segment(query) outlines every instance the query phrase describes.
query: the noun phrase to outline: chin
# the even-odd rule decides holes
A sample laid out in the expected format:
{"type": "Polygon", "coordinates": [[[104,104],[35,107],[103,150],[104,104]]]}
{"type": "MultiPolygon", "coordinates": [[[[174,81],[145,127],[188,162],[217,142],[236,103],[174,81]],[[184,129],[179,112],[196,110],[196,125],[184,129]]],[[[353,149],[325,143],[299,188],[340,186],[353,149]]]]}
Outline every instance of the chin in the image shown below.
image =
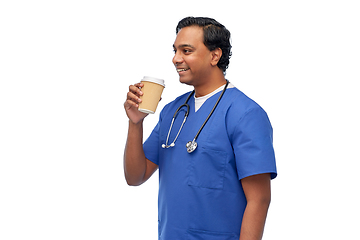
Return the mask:
{"type": "Polygon", "coordinates": [[[179,77],[179,79],[180,83],[190,85],[194,85],[191,83],[193,83],[192,79],[187,77],[179,77]]]}

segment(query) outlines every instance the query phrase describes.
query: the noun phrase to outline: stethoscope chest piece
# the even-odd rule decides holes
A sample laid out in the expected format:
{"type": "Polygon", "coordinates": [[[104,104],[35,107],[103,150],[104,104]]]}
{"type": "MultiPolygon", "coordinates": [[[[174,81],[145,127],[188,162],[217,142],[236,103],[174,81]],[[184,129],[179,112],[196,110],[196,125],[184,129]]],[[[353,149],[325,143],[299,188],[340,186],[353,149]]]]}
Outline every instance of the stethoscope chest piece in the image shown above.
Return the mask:
{"type": "MultiPolygon", "coordinates": [[[[190,108],[187,102],[188,102],[190,98],[195,92],[195,90],[190,93],[185,102],[185,103],[178,107],[173,116],[165,143],[160,146],[165,149],[175,146],[175,142],[177,139],[188,116],[189,114],[189,108],[190,108]],[[186,110],[185,114],[184,119],[175,138],[171,144],[170,145],[168,144],[171,131],[176,117],[179,112],[183,107],[186,107],[186,110]]],[[[215,109],[220,101],[229,83],[228,81],[227,81],[223,90],[214,106],[204,122],[198,131],[196,135],[192,141],[190,141],[186,144],[187,152],[191,153],[196,150],[197,146],[196,140],[207,122],[213,113],[215,109]]]]}
{"type": "Polygon", "coordinates": [[[196,144],[195,140],[191,141],[190,141],[186,144],[187,152],[190,153],[191,153],[196,150],[197,146],[197,142],[196,144]]]}

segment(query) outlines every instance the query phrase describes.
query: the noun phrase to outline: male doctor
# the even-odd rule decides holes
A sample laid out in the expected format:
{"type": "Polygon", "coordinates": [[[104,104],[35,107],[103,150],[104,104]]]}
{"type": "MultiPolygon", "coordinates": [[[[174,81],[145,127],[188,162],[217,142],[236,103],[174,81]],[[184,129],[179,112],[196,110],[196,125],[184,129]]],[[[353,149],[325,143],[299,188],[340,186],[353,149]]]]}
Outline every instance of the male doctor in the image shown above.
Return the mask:
{"type": "Polygon", "coordinates": [[[174,53],[173,63],[179,75],[180,82],[194,87],[194,92],[185,93],[166,105],[161,112],[158,123],[147,140],[143,144],[143,120],[147,115],[138,111],[142,84],[138,83],[130,86],[124,106],[129,120],[129,127],[124,156],[124,170],[127,183],[132,186],[140,185],[149,179],[155,171],[159,168],[159,200],[158,206],[159,240],[196,240],[200,239],[213,240],[258,240],[262,238],[267,213],[271,197],[270,182],[277,174],[272,139],[272,127],[265,111],[257,104],[225,79],[224,75],[231,55],[230,32],[214,19],[187,17],[180,21],[176,29],[177,36],[173,45],[174,53]],[[171,122],[176,110],[186,102],[189,108],[186,122],[181,127],[188,107],[181,107],[171,127],[171,122]],[[196,137],[197,147],[188,152],[189,143],[196,137]]]}

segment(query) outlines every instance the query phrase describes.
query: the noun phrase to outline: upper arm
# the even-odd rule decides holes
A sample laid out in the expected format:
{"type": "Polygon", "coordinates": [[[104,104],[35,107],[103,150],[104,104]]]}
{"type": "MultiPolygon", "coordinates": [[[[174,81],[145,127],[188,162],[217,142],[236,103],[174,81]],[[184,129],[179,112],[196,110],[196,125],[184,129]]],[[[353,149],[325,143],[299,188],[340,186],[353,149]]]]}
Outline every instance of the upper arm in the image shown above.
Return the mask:
{"type": "Polygon", "coordinates": [[[264,203],[270,203],[271,197],[271,191],[270,182],[271,180],[270,173],[263,173],[265,174],[260,174],[251,176],[241,179],[241,183],[246,197],[247,201],[254,201],[264,203]]]}
{"type": "Polygon", "coordinates": [[[143,180],[143,183],[147,181],[153,174],[158,168],[158,165],[147,159],[146,160],[146,169],[143,180]]]}

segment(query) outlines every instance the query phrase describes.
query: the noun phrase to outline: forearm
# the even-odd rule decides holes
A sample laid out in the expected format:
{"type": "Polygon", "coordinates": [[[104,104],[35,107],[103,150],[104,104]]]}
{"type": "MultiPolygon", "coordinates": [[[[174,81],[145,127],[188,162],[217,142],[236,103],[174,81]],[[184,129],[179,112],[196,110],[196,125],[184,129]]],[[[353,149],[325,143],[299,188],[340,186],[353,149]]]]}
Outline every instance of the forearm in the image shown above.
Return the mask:
{"type": "Polygon", "coordinates": [[[131,121],[129,121],[129,126],[127,140],[124,153],[124,171],[126,180],[129,185],[140,185],[143,181],[146,171],[147,164],[145,155],[143,149],[142,143],[143,139],[143,126],[142,121],[136,125],[131,121]]]}
{"type": "Polygon", "coordinates": [[[268,209],[270,202],[269,200],[263,200],[265,201],[257,202],[248,202],[243,217],[240,235],[240,240],[261,240],[262,238],[264,227],[268,209]]]}

